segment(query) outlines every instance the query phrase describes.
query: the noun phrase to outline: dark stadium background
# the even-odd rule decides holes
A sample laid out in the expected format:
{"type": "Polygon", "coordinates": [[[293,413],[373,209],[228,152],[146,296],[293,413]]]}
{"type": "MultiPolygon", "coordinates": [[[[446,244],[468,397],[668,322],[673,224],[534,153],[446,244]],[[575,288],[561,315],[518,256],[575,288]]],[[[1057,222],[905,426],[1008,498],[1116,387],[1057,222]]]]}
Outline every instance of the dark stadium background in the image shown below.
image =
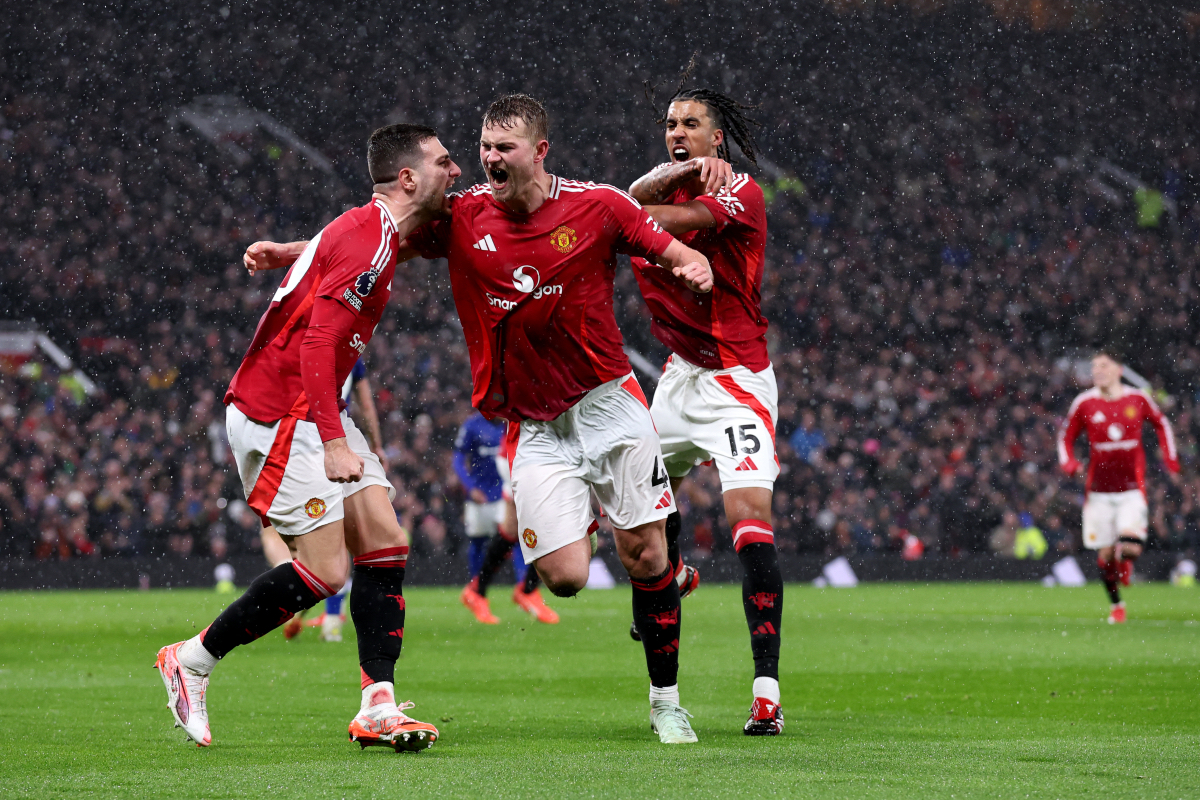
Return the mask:
{"type": "MultiPolygon", "coordinates": [[[[253,240],[306,238],[368,193],[363,144],[373,126],[399,120],[433,123],[472,184],[482,177],[473,146],[482,109],[499,92],[528,91],[552,110],[551,171],[625,186],[664,156],[655,119],[692,52],[699,51],[698,80],[753,103],[769,168],[752,170],[772,196],[764,304],[780,391],[779,448],[784,467],[775,500],[776,537],[792,575],[841,553],[867,574],[1045,575],[1049,563],[1007,570],[1003,548],[1016,513],[1029,512],[1050,544],[1044,561],[1078,550],[1082,485],[1055,470],[1054,431],[1081,384],[1074,363],[1096,344],[1115,342],[1160,395],[1179,436],[1184,473],[1166,476],[1150,444],[1151,571],[1200,548],[1197,459],[1200,302],[1200,174],[1197,16],[1174,5],[1133,3],[996,3],[677,3],[339,4],[337,8],[268,2],[25,4],[7,9],[0,33],[0,332],[43,331],[98,386],[92,397],[49,357],[5,358],[0,383],[0,586],[67,581],[208,579],[218,559],[256,565],[258,520],[231,513],[242,492],[219,443],[223,394],[277,278],[246,278],[239,255],[253,240]],[[241,165],[179,118],[178,111],[219,94],[271,115],[332,162],[330,175],[288,142],[264,133],[237,142],[248,156],[241,165]],[[910,533],[925,545],[921,561],[904,563],[900,549],[910,533]]],[[[367,353],[404,522],[413,531],[417,580],[462,578],[461,487],[453,476],[448,447],[469,406],[466,356],[442,265],[418,260],[398,269],[392,308],[367,353]]],[[[701,472],[685,494],[685,549],[720,556],[731,548],[714,474],[701,472]]],[[[628,344],[656,364],[662,357],[628,271],[618,280],[618,310],[628,344]]]]}

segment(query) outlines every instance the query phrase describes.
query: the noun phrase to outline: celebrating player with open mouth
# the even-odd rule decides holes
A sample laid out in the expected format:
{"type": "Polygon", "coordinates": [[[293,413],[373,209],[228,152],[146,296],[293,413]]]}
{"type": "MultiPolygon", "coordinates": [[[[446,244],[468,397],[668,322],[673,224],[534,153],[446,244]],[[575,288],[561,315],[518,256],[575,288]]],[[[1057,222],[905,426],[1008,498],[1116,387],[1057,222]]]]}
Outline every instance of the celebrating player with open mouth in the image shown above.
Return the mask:
{"type": "Polygon", "coordinates": [[[1122,365],[1113,351],[1101,350],[1092,359],[1093,388],[1080,394],[1072,403],[1066,423],[1059,436],[1058,451],[1060,466],[1069,476],[1079,472],[1082,465],[1074,458],[1074,445],[1080,433],[1086,432],[1090,444],[1086,481],[1086,497],[1082,514],[1084,546],[1098,552],[1098,565],[1112,605],[1108,619],[1109,624],[1125,623],[1126,616],[1118,585],[1129,585],[1134,563],[1140,555],[1147,538],[1148,509],[1145,494],[1145,455],[1142,443],[1143,423],[1148,421],[1155,427],[1167,469],[1178,474],[1180,466],[1170,423],[1145,391],[1121,383],[1122,365]]]}
{"type": "MultiPolygon", "coordinates": [[[[776,383],[766,346],[767,321],[762,317],[760,291],[765,257],[766,219],[763,191],[749,174],[731,174],[728,138],[755,164],[755,143],[741,106],[724,94],[705,88],[681,89],[671,99],[664,119],[666,144],[671,160],[637,180],[629,191],[664,228],[709,258],[714,274],[713,292],[702,295],[688,292],[640,259],[633,260],[640,287],[652,315],[652,333],[672,351],[650,408],[661,440],[668,473],[675,491],[694,465],[712,460],[719,471],[726,514],[737,554],[744,568],[743,601],[754,664],[753,701],[744,732],[748,735],[778,735],[784,727],[778,678],[783,587],[771,521],[773,483],[780,472],[774,439],[778,404],[776,383]]],[[[683,564],[679,550],[680,516],[677,510],[667,520],[668,553],[684,596],[698,586],[697,570],[683,564]]]]}
{"type": "Polygon", "coordinates": [[[287,541],[297,557],[262,574],[198,636],[160,649],[157,660],[175,720],[199,746],[211,744],[205,695],[211,671],[233,648],[253,641],[341,588],[349,572],[347,549],[353,557],[354,589],[350,603],[358,640],[363,692],[360,711],[350,724],[350,738],[363,744],[416,750],[431,746],[439,734],[434,726],[408,718],[395,700],[394,673],[403,638],[405,613],[403,581],[409,543],[389,503],[395,492],[366,440],[339,404],[339,389],[368,343],[388,301],[397,256],[403,239],[415,228],[447,213],[446,193],[461,173],[430,127],[391,124],[372,133],[368,145],[368,164],[375,187],[371,202],[341,215],[309,242],[273,297],[225,397],[229,441],[250,506],[287,541]]]}
{"type": "MultiPolygon", "coordinates": [[[[447,257],[453,294],[470,353],[474,406],[488,416],[508,419],[508,451],[523,554],[556,596],[573,596],[588,579],[594,521],[590,498],[594,492],[613,524],[617,550],[633,584],[633,617],[642,637],[650,678],[651,726],[665,744],[698,741],[679,702],[677,681],[680,628],[679,592],[667,554],[664,520],[675,508],[654,426],[643,394],[631,371],[612,309],[617,253],[645,257],[696,294],[712,290],[712,276],[707,258],[668,235],[627,193],[610,186],[565,180],[546,172],[548,120],[544,106],[526,95],[507,95],[490,104],[483,121],[479,155],[489,182],[451,197],[452,216],[415,231],[406,243],[426,258],[447,257]]],[[[247,260],[271,268],[294,253],[298,245],[257,244],[247,254],[247,260]]]]}

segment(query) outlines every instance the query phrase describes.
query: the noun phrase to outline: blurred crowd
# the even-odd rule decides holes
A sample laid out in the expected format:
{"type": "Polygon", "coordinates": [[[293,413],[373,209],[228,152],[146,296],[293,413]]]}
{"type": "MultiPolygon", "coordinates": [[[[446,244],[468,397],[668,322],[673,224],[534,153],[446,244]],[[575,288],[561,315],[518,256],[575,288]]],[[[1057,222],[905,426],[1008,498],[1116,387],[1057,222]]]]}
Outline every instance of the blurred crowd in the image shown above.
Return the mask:
{"type": "MultiPolygon", "coordinates": [[[[1115,344],[1155,388],[1178,434],[1185,470],[1168,477],[1150,444],[1151,547],[1179,551],[1200,549],[1199,413],[1200,245],[1197,43],[1172,30],[1134,26],[1045,36],[1003,26],[970,4],[919,18],[897,9],[839,17],[818,4],[772,9],[731,1],[719,27],[669,38],[688,23],[683,6],[667,3],[541,13],[516,26],[499,12],[414,6],[409,37],[378,37],[387,19],[362,5],[323,9],[295,21],[278,4],[179,10],[125,3],[95,13],[64,4],[14,10],[0,69],[0,316],[47,332],[100,387],[94,396],[42,358],[0,360],[0,556],[46,559],[131,555],[174,556],[243,554],[257,548],[258,521],[246,507],[224,443],[221,398],[278,279],[245,276],[239,254],[252,241],[302,239],[367,194],[362,142],[375,124],[400,119],[435,123],[470,181],[481,179],[472,148],[480,110],[499,91],[524,90],[545,99],[553,114],[551,171],[625,186],[665,155],[654,121],[680,69],[698,49],[698,79],[756,104],[757,135],[770,164],[751,171],[768,190],[770,235],[763,299],[780,396],[778,445],[784,470],[774,495],[777,542],[787,552],[938,558],[973,552],[1040,558],[1078,550],[1082,484],[1057,472],[1054,435],[1072,398],[1088,384],[1079,367],[1095,344],[1115,344]],[[173,115],[199,95],[232,93],[290,126],[335,163],[333,182],[282,142],[254,149],[241,165],[173,115]],[[1099,165],[1110,162],[1144,182],[1141,189],[1097,180],[1099,165]],[[1018,544],[1034,528],[1045,547],[1018,544]]],[[[467,357],[442,263],[416,260],[398,268],[391,307],[366,355],[402,518],[424,556],[455,556],[462,545],[462,491],[449,451],[457,427],[470,412],[467,357]]],[[[682,495],[686,547],[701,553],[731,548],[715,472],[701,467],[682,495]]],[[[617,311],[629,345],[657,364],[667,355],[653,339],[632,275],[625,269],[617,283],[617,311]]]]}

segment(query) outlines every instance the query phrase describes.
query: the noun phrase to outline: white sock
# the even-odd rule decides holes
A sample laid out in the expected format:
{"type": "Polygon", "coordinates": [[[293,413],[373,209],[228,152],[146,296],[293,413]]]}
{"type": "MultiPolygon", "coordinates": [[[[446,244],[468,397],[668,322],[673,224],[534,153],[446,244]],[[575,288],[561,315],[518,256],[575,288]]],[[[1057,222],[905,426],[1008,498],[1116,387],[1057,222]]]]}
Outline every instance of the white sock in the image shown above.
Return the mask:
{"type": "Polygon", "coordinates": [[[367,685],[362,691],[362,697],[360,711],[364,711],[373,706],[384,704],[395,705],[394,685],[390,682],[378,682],[367,685]]]}
{"type": "Polygon", "coordinates": [[[190,670],[203,675],[209,675],[218,661],[203,645],[199,634],[183,643],[177,651],[177,655],[181,664],[190,670]]]}
{"type": "Polygon", "coordinates": [[[767,677],[756,677],[753,682],[752,691],[754,697],[762,697],[778,705],[780,702],[780,691],[778,681],[775,679],[767,677]]]}
{"type": "Polygon", "coordinates": [[[679,705],[680,700],[678,684],[667,687],[658,687],[651,685],[650,690],[649,697],[651,704],[664,701],[679,705]]]}

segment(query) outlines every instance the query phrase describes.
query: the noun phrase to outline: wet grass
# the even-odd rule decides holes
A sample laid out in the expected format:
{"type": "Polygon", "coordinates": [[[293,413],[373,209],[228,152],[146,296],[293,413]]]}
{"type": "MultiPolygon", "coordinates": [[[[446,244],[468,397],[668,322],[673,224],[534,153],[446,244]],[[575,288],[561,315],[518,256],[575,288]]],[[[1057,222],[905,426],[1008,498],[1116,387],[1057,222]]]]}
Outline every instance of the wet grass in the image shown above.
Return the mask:
{"type": "Polygon", "coordinates": [[[788,730],[778,739],[749,739],[740,733],[750,699],[748,643],[737,587],[706,585],[685,603],[681,688],[701,744],[664,747],[649,730],[641,647],[628,639],[629,591],[594,592],[554,604],[564,618],[560,626],[540,626],[522,617],[498,586],[493,602],[504,623],[491,628],[474,624],[451,590],[409,589],[405,649],[397,679],[400,695],[418,704],[411,714],[440,726],[443,740],[421,755],[361,750],[346,741],[346,725],[357,708],[359,691],[352,629],[343,644],[322,644],[310,631],[291,643],[273,634],[231,655],[216,671],[209,694],[214,745],[198,750],[172,728],[161,683],[151,667],[157,647],[190,635],[208,622],[230,598],[203,591],[0,593],[0,797],[305,797],[898,797],[1194,797],[1200,789],[1200,592],[1153,584],[1128,590],[1130,623],[1108,627],[1102,590],[1010,585],[870,585],[847,591],[788,587],[782,684],[788,730]]]}

